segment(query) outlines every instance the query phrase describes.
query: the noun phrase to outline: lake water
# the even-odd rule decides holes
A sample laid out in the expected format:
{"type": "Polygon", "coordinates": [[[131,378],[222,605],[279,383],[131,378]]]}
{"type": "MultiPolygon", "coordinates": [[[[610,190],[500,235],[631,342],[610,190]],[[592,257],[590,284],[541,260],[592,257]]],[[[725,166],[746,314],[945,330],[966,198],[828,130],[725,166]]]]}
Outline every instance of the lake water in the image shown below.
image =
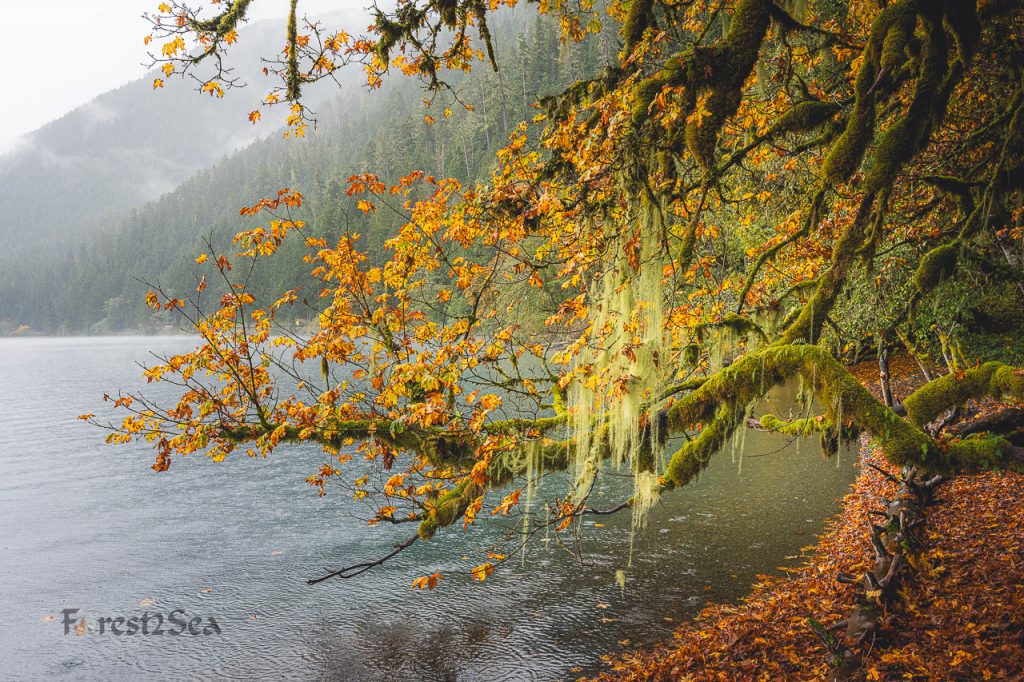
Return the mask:
{"type": "MultiPolygon", "coordinates": [[[[325,457],[314,447],[283,447],[265,461],[238,457],[218,464],[200,457],[176,458],[165,475],[152,472],[153,452],[142,446],[104,446],[102,433],[75,419],[84,411],[107,415],[101,394],[142,385],[135,362],[147,360],[147,351],[176,352],[192,345],[187,338],[0,339],[0,679],[145,679],[504,680],[558,679],[600,669],[599,655],[660,640],[709,601],[738,600],[759,575],[795,563],[792,556],[811,543],[854,477],[853,454],[823,461],[812,439],[797,445],[784,437],[748,432],[742,466],[724,451],[695,485],[666,495],[632,543],[633,557],[624,588],[615,585],[615,570],[625,568],[631,545],[629,513],[585,521],[581,540],[582,560],[553,543],[531,545],[525,563],[510,560],[483,584],[474,583],[464,572],[481,561],[480,549],[496,527],[451,528],[356,579],[306,585],[323,570],[378,557],[410,533],[411,527],[370,529],[352,517],[352,499],[341,490],[320,499],[304,480],[325,457]],[[216,620],[220,635],[100,635],[96,618],[173,612],[216,620]],[[82,635],[64,634],[62,609],[77,608],[90,624],[82,635]],[[409,590],[413,578],[437,570],[448,576],[434,592],[409,590]]],[[[609,504],[622,499],[626,484],[612,481],[604,492],[609,504]]]]}

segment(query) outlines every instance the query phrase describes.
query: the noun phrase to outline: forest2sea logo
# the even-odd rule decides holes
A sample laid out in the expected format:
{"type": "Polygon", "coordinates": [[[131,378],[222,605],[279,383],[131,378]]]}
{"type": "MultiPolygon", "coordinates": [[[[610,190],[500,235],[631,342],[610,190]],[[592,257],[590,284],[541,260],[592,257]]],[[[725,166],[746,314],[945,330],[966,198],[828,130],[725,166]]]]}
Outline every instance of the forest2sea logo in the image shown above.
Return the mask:
{"type": "Polygon", "coordinates": [[[166,614],[146,611],[140,616],[110,616],[91,619],[84,617],[73,617],[81,610],[76,608],[70,609],[62,609],[63,617],[63,633],[68,636],[73,631],[76,635],[99,634],[128,635],[176,635],[197,636],[221,634],[221,629],[214,617],[189,616],[184,609],[175,609],[166,614]]]}

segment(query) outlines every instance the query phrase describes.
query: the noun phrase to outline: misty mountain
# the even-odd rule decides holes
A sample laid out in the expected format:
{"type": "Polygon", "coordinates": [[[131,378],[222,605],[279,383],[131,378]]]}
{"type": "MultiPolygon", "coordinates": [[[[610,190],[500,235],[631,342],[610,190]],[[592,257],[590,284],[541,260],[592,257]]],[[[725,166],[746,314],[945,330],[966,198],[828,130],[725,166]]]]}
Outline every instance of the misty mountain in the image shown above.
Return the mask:
{"type": "MultiPolygon", "coordinates": [[[[23,324],[47,333],[100,333],[133,330],[158,331],[176,320],[149,312],[142,300],[148,283],[158,283],[171,291],[186,292],[194,289],[194,258],[207,238],[230,253],[232,234],[259,223],[242,221],[237,210],[286,186],[301,191],[307,200],[297,217],[306,221],[310,233],[332,238],[347,227],[363,234],[362,247],[377,258],[400,219],[386,210],[365,217],[344,192],[349,175],[374,171],[390,182],[413,170],[470,181],[485,177],[513,125],[536,114],[532,105],[538,95],[554,93],[565,83],[593,72],[615,46],[613,38],[560,47],[555,23],[519,9],[504,14],[493,28],[504,66],[498,74],[483,66],[466,75],[453,75],[460,100],[474,104],[471,113],[450,101],[451,117],[442,115],[446,103],[440,97],[430,112],[424,110],[419,82],[400,77],[389,79],[382,91],[369,92],[359,85],[346,86],[315,106],[319,125],[303,140],[284,139],[275,133],[223,158],[226,141],[248,134],[247,107],[232,109],[222,100],[210,103],[195,93],[184,93],[179,114],[192,116],[186,127],[152,101],[164,98],[145,88],[125,92],[123,101],[112,97],[136,84],[101,97],[98,102],[120,101],[118,112],[138,112],[109,120],[109,125],[157,137],[150,148],[169,150],[178,136],[203,149],[191,152],[208,164],[168,193],[143,206],[126,201],[115,206],[93,199],[94,212],[111,216],[103,229],[50,231],[63,239],[37,261],[16,260],[0,266],[0,333],[23,324]],[[431,127],[423,118],[428,112],[437,120],[431,127]]],[[[271,297],[298,284],[315,287],[299,254],[301,246],[298,239],[279,257],[269,260],[254,274],[253,287],[271,297]]],[[[189,164],[189,154],[177,149],[160,162],[140,151],[133,180],[123,183],[141,185],[143,178],[162,178],[189,164]]],[[[78,213],[67,205],[34,211],[41,198],[22,206],[26,219],[43,224],[40,214],[54,216],[49,225],[59,226],[61,217],[78,213]]],[[[39,164],[33,167],[44,183],[69,182],[92,183],[86,164],[77,172],[61,170],[48,176],[39,164]]],[[[124,177],[130,175],[103,160],[104,172],[124,177]]],[[[104,182],[104,191],[117,191],[117,183],[104,182]]],[[[76,112],[80,131],[86,112],[76,112]]]]}
{"type": "MultiPolygon", "coordinates": [[[[267,119],[254,127],[246,118],[275,83],[261,72],[259,57],[284,29],[280,21],[267,20],[244,27],[230,57],[246,87],[227,90],[223,100],[197,94],[191,82],[170,78],[165,88],[154,91],[151,85],[156,72],[104,94],[20,139],[0,160],[0,237],[6,245],[0,261],[35,253],[40,245],[47,247],[89,231],[106,228],[126,211],[173,189],[199,169],[206,167],[223,157],[277,131],[285,115],[284,106],[269,111],[267,119]]],[[[323,99],[326,88],[320,87],[309,93],[313,104],[323,99]]]]}

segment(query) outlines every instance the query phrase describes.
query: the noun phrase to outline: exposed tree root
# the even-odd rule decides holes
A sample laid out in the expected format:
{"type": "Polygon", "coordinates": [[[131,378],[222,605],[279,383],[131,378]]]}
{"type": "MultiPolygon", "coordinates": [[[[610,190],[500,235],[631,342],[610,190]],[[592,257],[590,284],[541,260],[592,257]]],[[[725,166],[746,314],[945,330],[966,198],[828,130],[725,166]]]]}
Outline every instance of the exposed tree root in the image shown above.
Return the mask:
{"type": "Polygon", "coordinates": [[[934,499],[935,488],[944,480],[941,476],[923,477],[913,468],[904,469],[897,477],[869,463],[869,465],[898,486],[897,496],[893,500],[882,499],[883,509],[870,512],[885,521],[880,526],[868,519],[873,557],[868,569],[859,576],[841,572],[835,577],[839,582],[856,586],[855,606],[847,617],[827,627],[812,618],[809,623],[831,654],[829,679],[837,682],[853,678],[862,667],[864,653],[873,646],[887,620],[887,616],[897,598],[901,577],[914,563],[914,558],[923,547],[924,527],[926,522],[925,509],[934,499]]]}

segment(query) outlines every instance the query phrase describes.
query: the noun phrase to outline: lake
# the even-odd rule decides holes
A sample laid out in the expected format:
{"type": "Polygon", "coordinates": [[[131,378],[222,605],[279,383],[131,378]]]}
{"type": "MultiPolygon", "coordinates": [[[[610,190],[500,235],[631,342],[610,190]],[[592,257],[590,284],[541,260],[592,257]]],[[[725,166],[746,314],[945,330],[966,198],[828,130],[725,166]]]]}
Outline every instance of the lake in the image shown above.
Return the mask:
{"type": "MultiPolygon", "coordinates": [[[[794,555],[811,543],[855,476],[854,454],[823,460],[814,438],[796,444],[786,437],[755,432],[747,433],[743,456],[722,451],[697,483],[665,496],[631,542],[629,513],[585,520],[580,543],[582,559],[551,542],[531,545],[524,560],[507,561],[484,583],[474,583],[465,572],[481,561],[481,549],[500,529],[483,523],[464,531],[459,524],[355,579],[305,584],[324,570],[378,557],[411,532],[411,527],[370,528],[355,518],[352,497],[339,489],[321,498],[304,481],[325,458],[315,446],[283,446],[264,461],[240,456],[218,464],[199,456],[174,460],[168,473],[152,472],[153,452],[144,446],[106,446],[103,433],[75,418],[82,413],[110,414],[102,393],[144,386],[137,363],[150,352],[182,352],[194,342],[182,337],[0,339],[0,679],[134,679],[543,680],[573,677],[600,669],[600,655],[661,640],[709,602],[741,599],[759,574],[797,563],[794,555]],[[99,634],[98,617],[132,617],[180,610],[189,618],[215,619],[219,633],[126,635],[99,634]],[[90,624],[84,632],[64,634],[62,609],[79,609],[90,624]],[[435,591],[410,591],[412,579],[437,570],[448,576],[435,591]],[[627,569],[625,585],[615,584],[618,569],[627,569]]],[[[601,491],[610,505],[628,496],[629,484],[612,476],[601,491]]],[[[786,412],[793,395],[779,394],[770,410],[786,412]]],[[[147,386],[147,394],[168,396],[167,387],[147,386]]]]}

